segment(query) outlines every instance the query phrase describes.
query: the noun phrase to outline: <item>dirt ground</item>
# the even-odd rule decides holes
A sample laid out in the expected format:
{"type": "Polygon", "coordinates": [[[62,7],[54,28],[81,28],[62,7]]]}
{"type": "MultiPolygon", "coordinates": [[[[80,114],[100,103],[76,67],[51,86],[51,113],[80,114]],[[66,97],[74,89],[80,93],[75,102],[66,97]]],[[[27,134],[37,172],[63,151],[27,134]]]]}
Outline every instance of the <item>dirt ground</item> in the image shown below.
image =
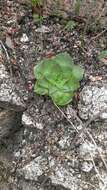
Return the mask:
{"type": "MultiPolygon", "coordinates": [[[[0,59],[3,59],[7,70],[14,81],[15,81],[17,90],[24,100],[27,106],[27,110],[23,118],[23,125],[20,130],[14,134],[13,138],[6,139],[2,142],[0,154],[0,161],[6,157],[6,162],[7,166],[13,159],[12,167],[15,171],[12,171],[12,178],[15,174],[16,170],[24,167],[34,159],[41,155],[45,157],[53,157],[59,164],[63,164],[68,169],[70,164],[69,158],[73,160],[74,159],[75,164],[71,166],[74,170],[74,176],[79,176],[81,173],[81,180],[86,182],[83,188],[83,182],[81,189],[87,189],[90,190],[99,188],[95,170],[93,169],[91,173],[81,171],[81,167],[83,159],[78,153],[81,140],[78,136],[78,142],[76,139],[76,133],[66,118],[67,109],[66,106],[60,110],[55,107],[50,99],[51,98],[36,95],[33,91],[35,80],[33,72],[33,69],[37,62],[43,58],[52,56],[57,53],[66,51],[73,57],[75,64],[80,65],[84,68],[85,72],[84,78],[81,82],[81,87],[74,99],[71,107],[75,110],[75,111],[78,116],[78,109],[77,105],[79,100],[79,93],[85,85],[87,85],[94,80],[107,80],[107,64],[104,63],[98,60],[98,56],[101,50],[107,48],[107,32],[102,33],[102,30],[97,32],[96,31],[84,33],[85,24],[78,19],[76,27],[71,31],[66,30],[65,27],[70,17],[62,18],[60,16],[52,15],[45,16],[42,23],[38,22],[33,18],[31,6],[30,5],[19,0],[13,1],[15,0],[0,0],[0,40],[6,49],[0,59]],[[69,136],[70,144],[65,147],[61,147],[59,142],[63,136],[69,136]],[[26,127],[25,116],[30,115],[33,119],[33,125],[26,127]],[[19,157],[16,152],[21,152],[19,157]],[[65,113],[65,115],[61,113],[65,113]]],[[[48,180],[44,180],[44,175],[38,180],[38,184],[42,184],[46,190],[58,190],[69,189],[69,188],[60,184],[55,185],[48,180]]],[[[96,139],[102,128],[94,128],[94,120],[88,127],[90,132],[94,135],[96,139]]],[[[72,112],[72,121],[75,126],[78,122],[76,117],[72,112]]],[[[104,166],[97,164],[101,162],[99,157],[94,159],[99,169],[104,166]]],[[[22,179],[19,176],[18,181],[21,190],[22,179]]],[[[6,176],[2,175],[5,182],[8,181],[8,175],[6,176]]],[[[106,126],[105,124],[102,130],[106,130],[106,126]]],[[[47,169],[46,174],[51,172],[47,169]]],[[[18,190],[16,186],[12,188],[18,190]]],[[[10,182],[12,183],[17,184],[17,182],[10,182]]],[[[83,119],[82,123],[86,123],[83,119]]],[[[8,189],[11,188],[11,184],[8,189]]]]}

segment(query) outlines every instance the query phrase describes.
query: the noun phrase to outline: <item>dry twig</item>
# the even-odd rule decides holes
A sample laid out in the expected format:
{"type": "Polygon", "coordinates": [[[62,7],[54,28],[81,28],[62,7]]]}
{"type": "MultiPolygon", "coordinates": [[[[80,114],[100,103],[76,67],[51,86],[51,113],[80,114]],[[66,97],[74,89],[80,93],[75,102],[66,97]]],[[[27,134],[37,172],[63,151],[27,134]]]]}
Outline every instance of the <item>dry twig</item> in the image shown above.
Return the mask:
{"type": "Polygon", "coordinates": [[[107,28],[105,29],[101,32],[99,33],[95,36],[91,38],[90,42],[97,39],[98,38],[104,34],[107,30],[107,28]]]}
{"type": "MultiPolygon", "coordinates": [[[[75,117],[79,120],[82,126],[82,128],[80,132],[78,130],[74,125],[70,119],[68,118],[67,117],[65,113],[55,104],[55,105],[57,108],[63,115],[72,126],[78,134],[77,136],[81,134],[81,133],[85,133],[85,135],[87,135],[93,143],[95,145],[96,149],[98,152],[104,165],[107,171],[107,166],[106,162],[101,153],[95,141],[95,140],[88,130],[87,128],[91,122],[95,120],[95,119],[99,117],[97,116],[99,115],[95,116],[88,121],[84,124],[83,124],[82,120],[78,117],[76,113],[75,112],[75,117]]],[[[99,172],[96,166],[93,158],[91,153],[90,152],[91,159],[93,163],[94,168],[99,177],[100,181],[102,181],[104,184],[104,181],[103,181],[99,172]]],[[[84,142],[86,142],[83,136],[81,136],[81,137],[84,142]]]]}

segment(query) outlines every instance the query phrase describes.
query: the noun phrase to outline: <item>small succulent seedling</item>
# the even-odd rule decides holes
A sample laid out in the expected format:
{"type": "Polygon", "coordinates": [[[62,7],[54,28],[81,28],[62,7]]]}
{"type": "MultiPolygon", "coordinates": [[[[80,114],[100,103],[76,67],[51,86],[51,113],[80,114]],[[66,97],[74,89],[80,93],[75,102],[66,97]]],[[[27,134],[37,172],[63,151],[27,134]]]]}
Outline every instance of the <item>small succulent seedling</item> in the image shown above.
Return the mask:
{"type": "Polygon", "coordinates": [[[100,52],[99,59],[106,58],[107,58],[107,50],[104,50],[100,52]]]}
{"type": "Polygon", "coordinates": [[[76,24],[77,25],[75,21],[71,20],[69,21],[68,21],[65,27],[66,30],[71,31],[75,28],[76,24]]]}
{"type": "Polygon", "coordinates": [[[39,24],[42,24],[43,18],[43,0],[31,0],[32,10],[33,17],[35,22],[39,24]]]}
{"type": "Polygon", "coordinates": [[[63,106],[67,104],[72,101],[74,94],[74,93],[80,86],[80,81],[83,77],[83,73],[84,73],[83,69],[76,65],[75,66],[72,58],[69,54],[65,52],[66,53],[60,53],[55,56],[54,56],[51,58],[45,59],[39,62],[34,68],[34,73],[35,77],[37,80],[35,85],[34,90],[37,94],[43,95],[47,95],[51,97],[54,103],[58,105],[63,106]]]}
{"type": "Polygon", "coordinates": [[[107,65],[107,50],[102,50],[104,51],[101,51],[98,57],[99,60],[106,65],[107,65]]]}
{"type": "Polygon", "coordinates": [[[43,16],[42,16],[38,14],[33,14],[33,19],[34,17],[35,22],[41,24],[43,20],[43,16]]]}
{"type": "Polygon", "coordinates": [[[75,3],[75,12],[78,16],[80,11],[82,1],[81,0],[77,0],[75,3]]]}
{"type": "Polygon", "coordinates": [[[31,0],[33,6],[34,5],[38,5],[38,6],[42,4],[42,0],[31,0]]]}

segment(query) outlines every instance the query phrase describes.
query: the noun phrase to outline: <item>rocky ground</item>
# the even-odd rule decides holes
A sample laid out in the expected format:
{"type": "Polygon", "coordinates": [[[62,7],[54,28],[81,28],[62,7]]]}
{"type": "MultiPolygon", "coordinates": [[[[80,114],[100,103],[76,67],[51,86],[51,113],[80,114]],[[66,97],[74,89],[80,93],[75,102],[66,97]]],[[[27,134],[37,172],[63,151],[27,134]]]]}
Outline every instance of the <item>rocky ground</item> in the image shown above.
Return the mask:
{"type": "Polygon", "coordinates": [[[78,20],[77,25],[72,31],[67,31],[65,27],[67,17],[62,19],[62,17],[46,15],[42,23],[37,23],[32,14],[31,6],[24,1],[2,0],[0,2],[0,190],[87,190],[107,190],[107,114],[107,63],[98,60],[98,56],[101,50],[106,48],[107,38],[106,33],[102,33],[102,30],[96,33],[84,33],[84,24],[78,20]],[[81,88],[75,96],[72,103],[62,108],[56,107],[48,97],[39,96],[33,92],[33,89],[35,81],[33,73],[33,68],[38,61],[45,57],[49,57],[57,53],[67,51],[73,58],[76,64],[79,65],[85,69],[84,79],[81,83],[81,88]]]}

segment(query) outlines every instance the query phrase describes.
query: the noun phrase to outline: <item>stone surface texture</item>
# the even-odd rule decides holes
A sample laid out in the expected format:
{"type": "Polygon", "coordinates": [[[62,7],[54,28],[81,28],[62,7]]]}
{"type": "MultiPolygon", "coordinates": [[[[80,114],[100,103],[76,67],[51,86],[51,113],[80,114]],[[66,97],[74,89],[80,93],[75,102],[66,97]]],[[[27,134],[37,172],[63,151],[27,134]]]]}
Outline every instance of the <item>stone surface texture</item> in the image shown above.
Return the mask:
{"type": "Polygon", "coordinates": [[[27,4],[29,0],[0,0],[0,90],[0,190],[107,190],[107,121],[106,123],[107,115],[107,76],[106,78],[107,70],[106,65],[97,59],[98,55],[102,49],[107,49],[107,44],[106,33],[101,33],[107,25],[107,16],[103,17],[107,12],[107,1],[102,1],[84,0],[80,1],[72,0],[46,0],[46,6],[43,24],[36,23],[35,19],[33,19],[31,5],[27,4]],[[56,53],[68,51],[73,57],[75,63],[82,66],[85,71],[84,79],[81,82],[81,87],[75,96],[73,102],[67,106],[59,108],[53,104],[52,100],[45,96],[39,96],[33,92],[34,82],[35,84],[33,70],[36,63],[44,57],[51,57],[54,53],[56,53]],[[85,26],[90,27],[90,23],[94,26],[98,25],[98,30],[93,33],[91,28],[90,34],[86,32],[82,38],[79,31],[83,31],[85,26]],[[69,20],[76,20],[77,26],[71,31],[65,30],[65,26],[69,20]],[[96,41],[92,40],[95,36],[96,41]],[[99,34],[101,39],[96,35],[99,34]],[[74,14],[76,10],[76,15],[74,14]],[[26,107],[24,102],[26,102],[26,107]]]}
{"type": "Polygon", "coordinates": [[[95,117],[98,119],[103,119],[107,120],[107,85],[106,81],[102,81],[104,82],[97,82],[95,85],[95,82],[91,83],[83,88],[80,94],[80,99],[78,107],[79,111],[79,115],[81,118],[86,120],[95,117]]]}
{"type": "Polygon", "coordinates": [[[7,135],[12,134],[12,131],[14,131],[18,129],[22,124],[21,119],[22,113],[25,109],[25,104],[19,95],[16,89],[15,85],[16,85],[11,78],[6,70],[6,67],[2,64],[0,64],[0,139],[7,135]]]}

